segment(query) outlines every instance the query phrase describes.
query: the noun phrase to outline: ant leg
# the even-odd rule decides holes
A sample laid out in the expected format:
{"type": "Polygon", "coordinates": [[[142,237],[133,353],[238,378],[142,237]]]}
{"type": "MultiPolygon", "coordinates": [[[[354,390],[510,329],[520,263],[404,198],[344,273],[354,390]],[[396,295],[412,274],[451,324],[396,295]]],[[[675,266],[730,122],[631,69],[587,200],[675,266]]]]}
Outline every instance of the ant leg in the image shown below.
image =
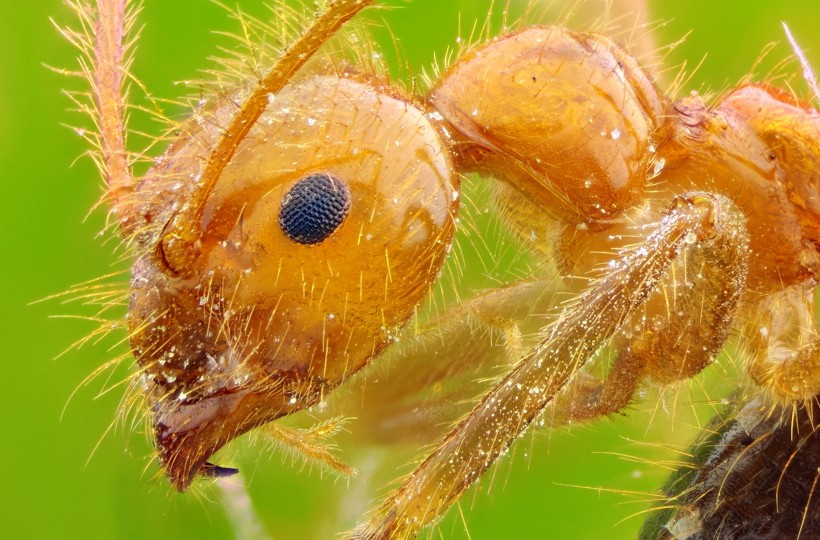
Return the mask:
{"type": "Polygon", "coordinates": [[[569,417],[575,420],[586,420],[618,411],[630,402],[639,383],[645,378],[665,385],[694,377],[713,361],[725,343],[744,287],[747,268],[745,264],[732,266],[717,265],[706,249],[685,250],[685,256],[678,258],[648,297],[646,303],[621,329],[615,344],[616,356],[606,380],[591,385],[588,378],[578,378],[568,390],[569,402],[567,406],[569,417]]]}
{"type": "Polygon", "coordinates": [[[357,376],[357,382],[338,389],[332,395],[323,415],[329,418],[339,414],[355,418],[351,431],[357,434],[352,444],[392,445],[401,442],[427,444],[444,434],[453,421],[469,412],[469,407],[489,388],[489,384],[521,357],[527,346],[522,335],[531,335],[545,324],[562,288],[561,279],[519,282],[503,288],[485,291],[427,322],[416,331],[407,333],[376,362],[357,376]],[[345,406],[341,409],[334,406],[337,401],[345,406]]]}
{"type": "MultiPolygon", "coordinates": [[[[506,356],[510,363],[518,360],[526,352],[523,330],[529,330],[527,322],[542,321],[535,329],[543,327],[543,317],[537,316],[544,313],[555,304],[555,297],[561,289],[562,283],[557,279],[514,283],[509,286],[484,292],[464,303],[456,309],[463,313],[460,331],[469,330],[474,333],[469,327],[478,324],[480,328],[490,332],[492,337],[498,336],[502,339],[506,356]]],[[[443,320],[451,319],[451,314],[444,314],[443,320]]],[[[471,364],[476,362],[472,359],[471,364]]]]}
{"type": "Polygon", "coordinates": [[[761,368],[769,368],[769,372],[755,378],[757,383],[773,391],[777,396],[793,400],[802,400],[808,402],[815,400],[820,391],[820,341],[814,341],[791,354],[785,359],[776,359],[768,355],[766,361],[758,366],[758,374],[761,368]]]}
{"type": "Polygon", "coordinates": [[[820,392],[820,341],[813,319],[813,288],[805,286],[796,286],[784,290],[779,295],[767,299],[750,316],[745,329],[751,359],[747,368],[752,378],[758,385],[771,391],[774,396],[789,401],[802,401],[808,404],[814,401],[820,392]]]}
{"type": "Polygon", "coordinates": [[[260,427],[258,431],[269,436],[275,444],[306,463],[319,465],[322,469],[346,478],[355,475],[356,471],[353,467],[334,455],[335,447],[331,441],[334,435],[342,430],[345,422],[344,418],[336,417],[322,422],[309,428],[304,429],[283,425],[277,422],[271,422],[260,427]]]}
{"type": "Polygon", "coordinates": [[[748,244],[744,218],[732,202],[721,196],[699,193],[677,198],[669,213],[643,243],[629,250],[618,264],[549,327],[538,345],[514,367],[448,435],[441,439],[436,448],[372,514],[369,521],[353,531],[352,537],[358,539],[379,539],[411,537],[438,518],[495,462],[538,416],[570,378],[627,321],[640,309],[674,262],[680,257],[691,257],[698,251],[711,266],[726,268],[747,266],[748,244]]]}
{"type": "Polygon", "coordinates": [[[618,355],[604,381],[585,373],[578,373],[568,387],[556,401],[556,418],[560,421],[583,421],[590,420],[616,412],[628,405],[632,399],[639,384],[645,374],[645,366],[640,361],[639,357],[626,352],[618,355]],[[566,410],[565,417],[560,413],[566,410]]]}

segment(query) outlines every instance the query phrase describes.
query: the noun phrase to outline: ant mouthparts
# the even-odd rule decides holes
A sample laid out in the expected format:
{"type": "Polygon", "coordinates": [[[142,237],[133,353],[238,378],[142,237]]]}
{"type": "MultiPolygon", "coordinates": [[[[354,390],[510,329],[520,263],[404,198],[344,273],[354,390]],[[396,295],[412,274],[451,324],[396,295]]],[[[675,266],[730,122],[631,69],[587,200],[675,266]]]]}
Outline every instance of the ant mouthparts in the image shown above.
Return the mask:
{"type": "Polygon", "coordinates": [[[199,471],[202,476],[213,478],[221,478],[233,476],[239,473],[239,469],[235,468],[221,466],[206,462],[199,471]]]}

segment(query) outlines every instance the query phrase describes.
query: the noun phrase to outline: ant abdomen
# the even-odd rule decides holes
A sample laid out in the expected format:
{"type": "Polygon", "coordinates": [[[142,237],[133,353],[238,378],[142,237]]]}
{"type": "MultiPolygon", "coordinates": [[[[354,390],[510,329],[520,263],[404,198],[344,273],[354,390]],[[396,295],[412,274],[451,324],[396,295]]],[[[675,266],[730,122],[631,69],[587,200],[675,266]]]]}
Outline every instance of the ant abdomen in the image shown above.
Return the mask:
{"type": "Polygon", "coordinates": [[[578,33],[557,27],[535,26],[490,42],[467,53],[444,73],[430,95],[430,102],[454,127],[460,138],[457,153],[463,168],[490,175],[508,182],[534,199],[554,217],[570,223],[591,223],[613,219],[642,198],[652,156],[652,145],[667,105],[647,74],[625,51],[603,36],[578,33]]]}
{"type": "MultiPolygon", "coordinates": [[[[263,423],[311,405],[382,351],[429,293],[451,241],[458,204],[458,184],[441,136],[422,111],[403,98],[381,92],[374,84],[351,74],[328,73],[303,79],[270,96],[267,108],[220,175],[201,213],[194,263],[179,274],[155,248],[135,266],[130,315],[133,348],[141,368],[152,380],[156,430],[162,459],[175,486],[184,490],[212,452],[236,435],[263,423]]],[[[229,99],[212,112],[189,122],[185,134],[165,157],[160,172],[202,170],[220,122],[235,105],[229,99]]],[[[177,187],[180,198],[171,208],[183,208],[195,176],[155,178],[149,181],[177,187]]]]}

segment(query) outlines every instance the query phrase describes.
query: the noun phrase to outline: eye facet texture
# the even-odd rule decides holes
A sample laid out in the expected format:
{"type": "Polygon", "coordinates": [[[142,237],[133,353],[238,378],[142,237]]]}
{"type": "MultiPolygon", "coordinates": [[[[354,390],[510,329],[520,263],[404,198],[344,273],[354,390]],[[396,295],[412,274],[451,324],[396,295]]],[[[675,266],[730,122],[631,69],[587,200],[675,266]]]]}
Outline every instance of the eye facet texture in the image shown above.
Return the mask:
{"type": "Polygon", "coordinates": [[[318,173],[309,175],[298,181],[284,196],[280,210],[279,223],[285,235],[292,240],[301,244],[316,244],[325,240],[342,224],[349,212],[351,199],[349,188],[339,179],[327,173],[318,173]]]}

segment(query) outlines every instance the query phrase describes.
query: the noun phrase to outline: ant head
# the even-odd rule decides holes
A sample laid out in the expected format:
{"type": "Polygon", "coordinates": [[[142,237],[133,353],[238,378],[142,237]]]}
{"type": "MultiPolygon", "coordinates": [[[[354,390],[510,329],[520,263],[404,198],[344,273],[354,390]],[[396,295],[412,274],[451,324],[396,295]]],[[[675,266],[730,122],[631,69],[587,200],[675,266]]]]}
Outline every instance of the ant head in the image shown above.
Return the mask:
{"type": "MultiPolygon", "coordinates": [[[[459,194],[448,151],[424,112],[400,96],[385,92],[372,78],[346,72],[328,71],[293,80],[273,96],[215,183],[188,237],[196,237],[196,255],[181,269],[167,263],[160,249],[149,249],[134,267],[130,313],[131,345],[143,371],[153,406],[155,432],[161,459],[175,487],[185,489],[198,472],[208,471],[207,459],[227,441],[260,424],[317,403],[330,390],[385,348],[427,295],[436,278],[452,238],[459,194]]],[[[235,99],[209,105],[208,117],[197,113],[184,130],[185,134],[143,180],[141,190],[166,185],[164,208],[184,209],[224,125],[236,108],[235,99]]],[[[161,218],[173,223],[173,212],[161,218]]]]}

